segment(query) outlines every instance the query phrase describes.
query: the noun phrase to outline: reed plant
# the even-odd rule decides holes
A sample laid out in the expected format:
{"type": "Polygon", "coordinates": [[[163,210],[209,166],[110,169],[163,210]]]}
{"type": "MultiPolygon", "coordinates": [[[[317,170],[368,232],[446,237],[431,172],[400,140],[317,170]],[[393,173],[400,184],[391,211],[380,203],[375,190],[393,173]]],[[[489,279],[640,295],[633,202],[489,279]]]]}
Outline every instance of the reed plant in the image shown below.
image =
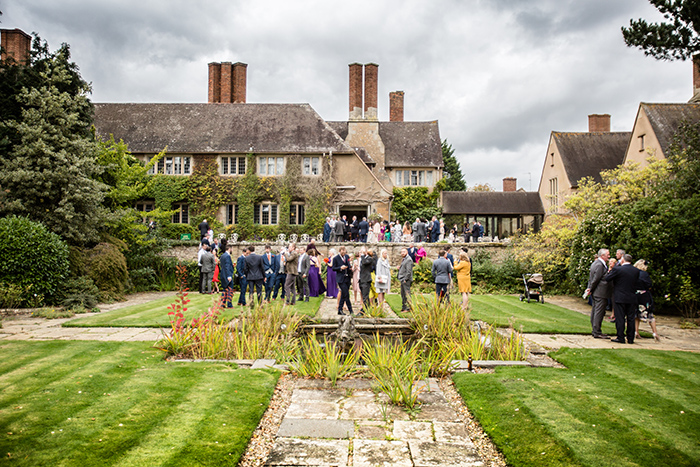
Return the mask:
{"type": "Polygon", "coordinates": [[[384,318],[388,316],[385,310],[383,305],[381,306],[378,304],[374,304],[367,307],[363,308],[363,314],[368,317],[375,318],[384,318]]]}
{"type": "Polygon", "coordinates": [[[338,379],[344,377],[354,371],[359,359],[359,352],[353,349],[347,352],[340,348],[335,341],[329,341],[324,335],[323,344],[318,339],[313,331],[311,334],[301,341],[299,354],[289,362],[289,366],[297,376],[306,377],[321,377],[329,379],[334,387],[338,379]]]}

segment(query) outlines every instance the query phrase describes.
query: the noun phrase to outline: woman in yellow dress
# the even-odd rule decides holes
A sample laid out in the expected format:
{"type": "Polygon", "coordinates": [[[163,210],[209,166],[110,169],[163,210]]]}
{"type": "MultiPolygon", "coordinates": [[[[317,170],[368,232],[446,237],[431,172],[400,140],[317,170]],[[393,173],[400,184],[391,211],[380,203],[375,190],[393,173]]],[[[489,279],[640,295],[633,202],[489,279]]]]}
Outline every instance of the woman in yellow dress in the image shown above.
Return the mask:
{"type": "Polygon", "coordinates": [[[458,260],[454,267],[454,271],[456,271],[459,292],[462,293],[462,309],[466,311],[469,299],[469,294],[472,290],[471,283],[471,262],[468,254],[464,251],[460,251],[458,260]]]}

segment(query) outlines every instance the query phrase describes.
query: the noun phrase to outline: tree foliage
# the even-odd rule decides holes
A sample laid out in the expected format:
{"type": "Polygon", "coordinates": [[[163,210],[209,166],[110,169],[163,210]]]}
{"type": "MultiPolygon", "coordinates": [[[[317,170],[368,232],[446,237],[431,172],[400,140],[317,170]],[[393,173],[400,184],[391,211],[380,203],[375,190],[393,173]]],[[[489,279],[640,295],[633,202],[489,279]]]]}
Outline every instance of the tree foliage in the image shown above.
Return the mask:
{"type": "Polygon", "coordinates": [[[49,53],[46,44],[35,38],[29,65],[3,65],[0,72],[3,93],[0,102],[3,106],[0,127],[0,215],[15,214],[39,221],[71,243],[80,244],[97,240],[99,230],[108,214],[102,203],[106,189],[105,185],[97,180],[102,170],[95,160],[100,148],[90,131],[92,120],[92,105],[87,97],[91,88],[80,76],[74,63],[70,61],[69,47],[64,43],[56,53],[49,53]]]}
{"type": "Polygon", "coordinates": [[[433,215],[440,216],[442,211],[437,206],[437,200],[441,191],[436,187],[431,191],[426,187],[393,187],[393,193],[392,212],[396,214],[396,219],[402,223],[406,221],[412,222],[418,217],[425,219],[430,219],[433,215]]]}
{"type": "Polygon", "coordinates": [[[447,191],[465,191],[467,187],[464,181],[460,165],[454,154],[455,151],[450,143],[449,145],[446,139],[442,141],[442,152],[444,167],[444,176],[446,179],[444,190],[447,191]]]}
{"type": "Polygon", "coordinates": [[[473,186],[468,189],[468,191],[481,192],[494,192],[496,191],[490,184],[486,183],[481,183],[473,186]]]}
{"type": "Polygon", "coordinates": [[[652,5],[663,14],[666,21],[657,23],[650,23],[643,19],[630,20],[630,27],[622,27],[622,33],[626,44],[630,47],[637,47],[643,50],[646,55],[651,56],[659,60],[685,60],[700,52],[700,0],[649,0],[652,5]]]}

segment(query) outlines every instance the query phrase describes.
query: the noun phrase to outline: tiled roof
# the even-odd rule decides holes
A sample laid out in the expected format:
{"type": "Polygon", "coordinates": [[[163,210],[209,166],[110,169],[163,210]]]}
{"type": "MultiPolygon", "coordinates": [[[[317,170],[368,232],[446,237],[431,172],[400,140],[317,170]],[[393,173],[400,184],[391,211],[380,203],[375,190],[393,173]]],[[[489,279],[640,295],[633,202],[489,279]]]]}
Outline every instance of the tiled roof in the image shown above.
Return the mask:
{"type": "Polygon", "coordinates": [[[379,122],[379,133],[385,148],[385,167],[390,168],[413,167],[444,167],[443,161],[440,135],[437,121],[429,122],[379,122]]]}
{"type": "Polygon", "coordinates": [[[539,193],[522,191],[508,192],[469,192],[446,191],[442,193],[443,214],[491,215],[513,215],[536,214],[544,214],[544,210],[539,193]]]}
{"type": "Polygon", "coordinates": [[[130,151],[136,153],[158,153],[167,145],[169,153],[247,153],[251,151],[258,153],[300,154],[307,153],[351,153],[354,152],[308,104],[127,104],[102,103],[95,105],[95,123],[98,134],[105,138],[111,135],[128,143],[130,151]]]}
{"type": "Polygon", "coordinates": [[[661,147],[662,152],[666,154],[676,132],[683,122],[696,122],[700,121],[700,103],[670,104],[641,103],[640,106],[642,111],[646,113],[661,147]]]}
{"type": "Polygon", "coordinates": [[[560,132],[551,132],[556,143],[568,177],[573,187],[577,187],[580,180],[585,177],[591,177],[597,182],[601,182],[600,171],[612,169],[623,163],[628,143],[632,132],[586,132],[582,133],[560,132]]]}

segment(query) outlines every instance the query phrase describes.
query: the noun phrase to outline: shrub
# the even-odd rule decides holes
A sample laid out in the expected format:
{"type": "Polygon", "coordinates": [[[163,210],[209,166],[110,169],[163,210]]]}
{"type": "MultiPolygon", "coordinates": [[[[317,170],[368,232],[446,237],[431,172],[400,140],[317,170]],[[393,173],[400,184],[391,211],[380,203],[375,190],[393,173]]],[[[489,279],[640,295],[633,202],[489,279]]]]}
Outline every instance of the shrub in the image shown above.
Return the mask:
{"type": "Polygon", "coordinates": [[[48,319],[68,318],[75,316],[75,312],[72,310],[65,310],[50,308],[42,308],[36,310],[32,312],[32,317],[38,317],[48,319]]]}
{"type": "Polygon", "coordinates": [[[159,289],[159,282],[155,271],[151,266],[129,271],[129,276],[132,288],[137,292],[157,290],[159,289]]]}
{"type": "Polygon", "coordinates": [[[11,216],[0,219],[0,264],[0,282],[25,288],[21,301],[24,305],[33,300],[37,302],[40,295],[51,304],[59,287],[68,275],[69,269],[68,256],[69,252],[66,243],[57,235],[49,231],[41,224],[22,217],[11,216]]]}
{"type": "Polygon", "coordinates": [[[19,307],[22,303],[23,297],[26,291],[26,287],[14,284],[4,283],[0,283],[0,308],[14,308],[19,307]]]}
{"type": "Polygon", "coordinates": [[[86,276],[73,278],[66,281],[61,291],[58,295],[58,299],[63,307],[74,310],[78,313],[77,309],[91,309],[95,307],[99,301],[100,295],[100,291],[93,281],[93,280],[86,276]]]}
{"type": "Polygon", "coordinates": [[[125,257],[114,244],[107,243],[100,243],[92,249],[85,252],[90,277],[94,283],[99,289],[101,294],[100,298],[104,301],[122,299],[128,283],[128,275],[125,257]]]}
{"type": "Polygon", "coordinates": [[[161,237],[168,239],[179,240],[181,234],[191,234],[193,240],[199,240],[199,231],[196,227],[189,224],[165,223],[158,227],[158,232],[161,237]]]}

